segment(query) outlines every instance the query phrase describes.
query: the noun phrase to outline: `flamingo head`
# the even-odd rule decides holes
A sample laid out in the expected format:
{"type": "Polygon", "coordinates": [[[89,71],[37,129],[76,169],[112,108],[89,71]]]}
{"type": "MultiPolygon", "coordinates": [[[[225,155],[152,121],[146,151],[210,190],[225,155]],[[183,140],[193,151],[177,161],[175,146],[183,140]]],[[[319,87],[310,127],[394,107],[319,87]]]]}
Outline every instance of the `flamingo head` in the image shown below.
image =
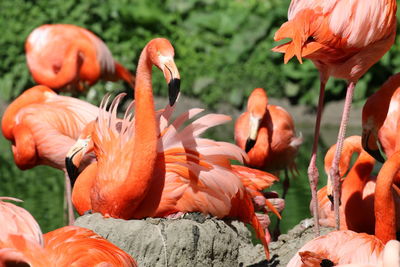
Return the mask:
{"type": "Polygon", "coordinates": [[[247,107],[249,114],[249,136],[246,142],[245,151],[248,152],[253,148],[256,142],[257,137],[260,124],[265,115],[267,111],[268,100],[267,95],[264,89],[260,88],[255,88],[251,94],[248,100],[247,107]]]}
{"type": "Polygon", "coordinates": [[[85,155],[93,151],[94,147],[93,140],[92,142],[91,134],[94,129],[95,121],[93,121],[88,124],[85,127],[77,141],[70,149],[67,154],[65,160],[66,169],[69,177],[71,181],[71,185],[73,186],[79,174],[79,167],[85,155]]]}
{"type": "Polygon", "coordinates": [[[174,61],[174,49],[171,43],[167,39],[163,38],[157,38],[150,41],[147,47],[149,52],[150,58],[154,65],[158,67],[163,73],[166,80],[168,84],[169,90],[169,100],[170,106],[173,106],[178,96],[180,89],[180,75],[177,67],[174,61]]]}

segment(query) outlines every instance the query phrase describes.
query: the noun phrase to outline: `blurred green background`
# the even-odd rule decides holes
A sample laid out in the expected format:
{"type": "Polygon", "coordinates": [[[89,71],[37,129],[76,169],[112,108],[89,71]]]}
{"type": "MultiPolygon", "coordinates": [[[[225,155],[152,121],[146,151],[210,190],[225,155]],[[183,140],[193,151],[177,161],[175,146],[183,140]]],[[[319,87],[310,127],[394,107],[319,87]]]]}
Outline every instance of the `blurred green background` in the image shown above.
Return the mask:
{"type": "MultiPolygon", "coordinates": [[[[270,51],[274,45],[273,34],[285,20],[290,0],[134,0],[112,0],[39,0],[35,1],[1,0],[0,5],[0,24],[2,28],[0,39],[0,104],[2,108],[24,90],[34,85],[27,68],[24,52],[24,41],[33,29],[45,23],[70,23],[87,28],[104,40],[117,60],[134,72],[140,51],[149,40],[155,37],[166,37],[173,43],[176,53],[176,63],[181,72],[183,94],[201,100],[212,111],[222,103],[241,110],[252,88],[265,87],[270,97],[288,99],[292,105],[307,105],[311,112],[315,110],[319,87],[318,73],[312,63],[307,60],[301,65],[294,60],[284,66],[282,55],[270,51]]],[[[22,205],[36,217],[45,232],[62,226],[63,174],[59,171],[43,166],[21,172],[14,164],[8,141],[0,137],[0,195],[18,197],[25,201],[22,205]]],[[[311,150],[313,125],[297,125],[299,130],[303,131],[305,140],[298,157],[300,176],[293,180],[287,199],[287,207],[284,212],[282,225],[284,232],[303,218],[310,216],[308,207],[310,196],[306,173],[311,150]]],[[[360,106],[370,94],[392,74],[400,71],[399,43],[396,43],[392,48],[358,83],[354,98],[356,105],[360,106]]],[[[108,83],[100,82],[82,97],[96,104],[106,92],[129,90],[123,83],[108,83]]],[[[327,85],[326,102],[345,98],[345,81],[332,80],[327,85]]],[[[337,128],[323,130],[320,144],[319,165],[321,172],[323,154],[332,143],[325,143],[324,135],[337,135],[337,128]]],[[[155,95],[166,96],[167,91],[158,71],[154,78],[155,95]]],[[[232,123],[220,135],[210,132],[210,136],[229,141],[233,140],[232,123]]],[[[281,188],[278,184],[272,188],[280,192],[281,188]]],[[[357,128],[354,133],[360,133],[357,128]]]]}

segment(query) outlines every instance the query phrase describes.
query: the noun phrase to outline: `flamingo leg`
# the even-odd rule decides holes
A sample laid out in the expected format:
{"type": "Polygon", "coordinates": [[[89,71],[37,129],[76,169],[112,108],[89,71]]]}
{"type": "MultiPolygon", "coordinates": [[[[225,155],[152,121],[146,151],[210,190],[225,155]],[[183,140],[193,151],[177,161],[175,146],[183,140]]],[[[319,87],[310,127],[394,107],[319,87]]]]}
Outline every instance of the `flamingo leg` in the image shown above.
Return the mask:
{"type": "Polygon", "coordinates": [[[318,170],[316,164],[316,159],[317,153],[320,128],[322,114],[324,101],[324,97],[326,81],[325,79],[321,79],[320,88],[319,100],[317,110],[317,115],[314,136],[314,140],[312,149],[312,153],[310,163],[308,169],[308,174],[311,192],[312,198],[311,203],[314,220],[315,233],[317,237],[320,235],[319,222],[318,205],[317,192],[317,188],[319,176],[318,170]]]}
{"type": "Polygon", "coordinates": [[[343,146],[344,136],[345,138],[346,129],[349,118],[355,85],[355,82],[349,82],[347,89],[345,102],[342,117],[338,135],[336,149],[334,157],[330,171],[331,181],[334,189],[333,193],[334,199],[334,203],[335,221],[336,229],[339,230],[340,228],[340,217],[339,213],[340,199],[341,190],[340,185],[339,162],[343,146]]]}
{"type": "Polygon", "coordinates": [[[283,189],[282,198],[285,199],[287,193],[290,186],[290,182],[287,168],[285,168],[284,171],[285,177],[283,183],[283,189]]]}
{"type": "Polygon", "coordinates": [[[65,192],[64,203],[66,203],[67,211],[66,210],[68,221],[68,225],[73,225],[74,223],[74,214],[71,197],[71,185],[69,177],[67,173],[65,171],[65,192]]]}

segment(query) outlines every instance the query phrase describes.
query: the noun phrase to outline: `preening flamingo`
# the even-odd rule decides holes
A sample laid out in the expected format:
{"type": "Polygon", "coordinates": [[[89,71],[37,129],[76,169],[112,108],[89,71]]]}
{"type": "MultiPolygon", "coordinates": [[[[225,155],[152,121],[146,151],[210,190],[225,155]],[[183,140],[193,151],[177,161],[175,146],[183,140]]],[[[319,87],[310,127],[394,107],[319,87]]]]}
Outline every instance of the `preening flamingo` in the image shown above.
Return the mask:
{"type": "Polygon", "coordinates": [[[310,58],[320,72],[320,91],[315,130],[314,140],[311,159],[308,172],[312,195],[313,211],[316,233],[319,234],[317,194],[318,172],[316,165],[316,156],[323,105],[325,86],[330,76],[347,80],[348,84],[345,103],[337,141],[337,148],[330,172],[334,190],[334,202],[336,222],[336,228],[339,229],[339,201],[340,197],[339,182],[339,160],[350,110],[354,88],[357,82],[365,72],[381,58],[390,48],[394,42],[396,33],[396,12],[397,6],[395,0],[371,0],[367,1],[353,0],[292,0],[288,12],[288,21],[282,25],[273,38],[277,41],[287,38],[292,38],[290,42],[275,47],[273,51],[285,53],[284,60],[286,64],[295,55],[301,64],[303,58],[310,58]]]}
{"type": "Polygon", "coordinates": [[[282,196],[284,199],[289,185],[287,170],[297,170],[294,160],[300,145],[303,141],[301,137],[297,137],[296,134],[293,120],[290,114],[280,106],[272,105],[268,104],[268,98],[264,89],[260,88],[255,88],[249,97],[247,104],[247,111],[241,114],[235,122],[235,140],[236,144],[247,152],[249,158],[244,162],[248,166],[264,170],[276,172],[285,169],[285,175],[284,188],[282,196]]]}
{"type": "MultiPolygon", "coordinates": [[[[395,151],[400,150],[400,136],[399,132],[400,128],[399,119],[400,97],[400,73],[399,73],[392,76],[384,83],[380,89],[368,98],[363,108],[362,115],[362,128],[363,126],[362,140],[363,148],[378,160],[383,162],[384,160],[380,152],[380,147],[389,158],[395,151]]],[[[395,181],[397,185],[400,185],[400,176],[395,181]]]]}
{"type": "Polygon", "coordinates": [[[135,77],[119,63],[113,59],[111,52],[102,40],[88,30],[74,25],[62,24],[55,24],[53,25],[43,25],[33,30],[28,37],[26,41],[25,46],[28,67],[35,81],[39,84],[45,85],[53,89],[67,88],[74,91],[83,91],[86,87],[94,84],[100,79],[114,81],[121,79],[129,84],[133,89],[135,77]]]}
{"type": "MultiPolygon", "coordinates": [[[[4,112],[2,119],[2,132],[6,139],[10,140],[12,144],[12,149],[15,163],[20,169],[24,170],[32,168],[38,165],[46,165],[65,171],[65,187],[69,212],[69,223],[72,224],[73,220],[73,212],[70,197],[71,193],[70,182],[66,173],[65,162],[65,156],[69,149],[76,141],[85,125],[96,118],[99,112],[98,107],[84,101],[71,97],[58,95],[48,87],[44,86],[36,86],[27,90],[11,103],[4,112]]],[[[87,164],[91,156],[86,156],[84,160],[87,164]]]]}
{"type": "MultiPolygon", "coordinates": [[[[370,234],[374,234],[375,224],[374,206],[375,190],[375,182],[376,178],[371,175],[373,169],[375,164],[375,159],[362,149],[360,136],[352,136],[344,139],[343,149],[339,164],[340,174],[343,180],[341,183],[341,189],[342,193],[340,202],[341,202],[340,210],[341,218],[341,230],[349,229],[358,232],[362,232],[370,234]],[[360,153],[349,172],[350,161],[354,153],[360,153]]],[[[331,187],[327,186],[319,190],[318,194],[320,218],[320,224],[326,226],[334,227],[334,215],[331,209],[331,204],[327,197],[331,198],[331,187]]],[[[329,177],[329,170],[336,149],[334,144],[328,151],[325,158],[325,170],[329,177]]],[[[399,191],[396,186],[393,186],[393,193],[396,205],[396,214],[400,214],[400,204],[399,191]]],[[[397,224],[396,229],[400,231],[400,220],[397,224]]]]}
{"type": "MultiPolygon", "coordinates": [[[[74,226],[66,226],[46,234],[42,235],[40,228],[29,212],[13,204],[0,201],[1,217],[5,220],[0,231],[0,266],[30,266],[34,267],[51,266],[80,266],[84,267],[89,266],[137,266],[136,262],[126,253],[111,243],[90,230],[85,228],[74,226]]],[[[2,197],[1,199],[15,199],[2,197]]]]}
{"type": "Polygon", "coordinates": [[[394,197],[392,186],[395,176],[400,167],[400,151],[393,154],[385,163],[382,167],[376,180],[375,198],[374,202],[375,208],[375,235],[370,235],[363,233],[356,233],[349,230],[335,231],[323,236],[318,237],[312,240],[302,247],[290,261],[287,267],[302,266],[318,266],[316,265],[306,265],[305,262],[312,260],[315,264],[315,259],[319,259],[318,263],[322,265],[322,259],[331,261],[333,265],[326,266],[334,266],[340,264],[349,264],[353,263],[362,264],[373,264],[377,265],[379,258],[385,245],[388,241],[396,239],[396,225],[397,221],[394,197]]]}
{"type": "MultiPolygon", "coordinates": [[[[118,121],[116,112],[121,96],[117,97],[111,105],[109,113],[106,109],[108,100],[102,103],[100,114],[91,137],[97,161],[88,166],[78,177],[73,191],[73,202],[79,213],[91,210],[110,217],[128,219],[150,217],[163,217],[179,212],[192,212],[197,211],[221,218],[226,217],[237,218],[252,225],[264,246],[267,259],[269,254],[263,229],[255,213],[250,194],[246,190],[237,173],[230,164],[231,159],[241,160],[246,156],[243,150],[232,144],[197,137],[207,129],[230,120],[229,116],[213,114],[203,116],[181,129],[184,123],[202,111],[201,109],[192,109],[179,116],[174,122],[170,123],[173,108],[169,105],[161,112],[155,113],[152,93],[151,70],[153,64],[162,70],[168,84],[179,78],[179,73],[173,60],[174,50],[169,40],[158,38],[150,41],[143,50],[139,60],[135,90],[135,118],[130,113],[134,105],[129,107],[122,122],[118,121]]],[[[178,81],[170,86],[170,90],[177,92],[178,81]]],[[[80,150],[72,148],[75,154],[80,150]]],[[[170,98],[172,106],[175,100],[170,98]]],[[[73,162],[73,158],[67,161],[73,162]]]]}

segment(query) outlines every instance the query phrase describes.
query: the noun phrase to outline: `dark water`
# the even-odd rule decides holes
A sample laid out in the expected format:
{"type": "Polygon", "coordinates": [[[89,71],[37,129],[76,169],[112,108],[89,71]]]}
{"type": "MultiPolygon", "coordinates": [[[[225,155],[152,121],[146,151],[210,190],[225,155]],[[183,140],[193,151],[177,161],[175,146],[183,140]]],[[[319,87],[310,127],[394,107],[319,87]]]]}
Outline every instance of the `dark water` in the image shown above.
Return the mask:
{"type": "MultiPolygon", "coordinates": [[[[12,196],[25,200],[20,205],[29,210],[38,221],[44,233],[62,226],[64,222],[63,214],[63,173],[50,167],[42,166],[26,171],[19,170],[14,164],[9,143],[2,135],[0,138],[0,196],[12,196]]],[[[297,161],[299,172],[299,176],[291,180],[291,185],[286,200],[286,207],[282,214],[281,229],[283,233],[298,223],[302,219],[310,216],[309,208],[310,196],[310,191],[307,176],[307,168],[311,152],[313,126],[297,127],[303,134],[304,142],[300,149],[297,161]]],[[[318,165],[320,172],[320,187],[326,183],[326,177],[322,167],[324,154],[331,144],[334,143],[338,128],[326,128],[321,130],[323,138],[320,139],[318,159],[318,165]]],[[[221,140],[232,141],[232,130],[233,124],[231,124],[208,133],[208,137],[221,140]]],[[[281,183],[277,183],[270,189],[282,193],[282,187],[281,183]]],[[[361,132],[357,129],[348,129],[348,135],[361,132]]],[[[277,220],[273,217],[273,221],[277,220]]]]}

